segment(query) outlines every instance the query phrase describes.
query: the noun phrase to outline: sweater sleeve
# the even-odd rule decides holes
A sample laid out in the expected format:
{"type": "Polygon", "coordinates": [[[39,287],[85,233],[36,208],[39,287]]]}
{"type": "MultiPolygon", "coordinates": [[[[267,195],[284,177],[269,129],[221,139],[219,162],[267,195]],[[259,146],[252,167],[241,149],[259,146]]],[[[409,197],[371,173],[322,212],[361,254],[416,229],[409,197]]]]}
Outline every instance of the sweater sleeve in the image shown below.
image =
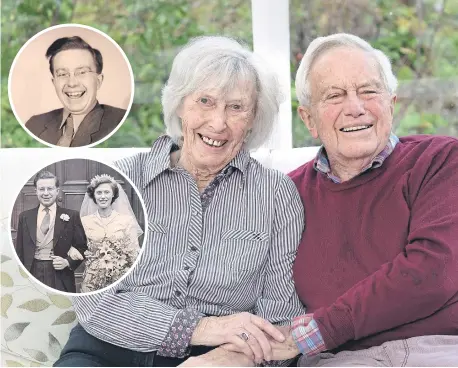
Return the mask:
{"type": "Polygon", "coordinates": [[[411,172],[405,192],[410,206],[410,225],[404,251],[400,253],[390,262],[384,264],[375,272],[355,285],[340,297],[331,305],[315,310],[314,315],[327,348],[332,349],[351,340],[357,340],[367,336],[427,317],[442,308],[457,293],[458,275],[458,192],[458,142],[448,144],[433,155],[423,154],[411,172]]]}

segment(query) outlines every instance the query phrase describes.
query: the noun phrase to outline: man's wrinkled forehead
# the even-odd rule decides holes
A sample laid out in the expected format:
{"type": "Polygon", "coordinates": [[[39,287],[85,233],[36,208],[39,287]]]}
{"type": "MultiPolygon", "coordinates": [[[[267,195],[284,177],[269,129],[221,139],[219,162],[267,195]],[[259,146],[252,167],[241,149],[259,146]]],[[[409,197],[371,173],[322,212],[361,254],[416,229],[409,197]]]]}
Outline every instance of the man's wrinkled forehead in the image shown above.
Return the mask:
{"type": "Polygon", "coordinates": [[[382,89],[385,85],[383,81],[381,69],[375,57],[365,50],[353,47],[341,46],[326,51],[315,59],[311,67],[309,75],[309,80],[318,90],[322,91],[331,88],[336,88],[355,89],[370,86],[382,89]]]}

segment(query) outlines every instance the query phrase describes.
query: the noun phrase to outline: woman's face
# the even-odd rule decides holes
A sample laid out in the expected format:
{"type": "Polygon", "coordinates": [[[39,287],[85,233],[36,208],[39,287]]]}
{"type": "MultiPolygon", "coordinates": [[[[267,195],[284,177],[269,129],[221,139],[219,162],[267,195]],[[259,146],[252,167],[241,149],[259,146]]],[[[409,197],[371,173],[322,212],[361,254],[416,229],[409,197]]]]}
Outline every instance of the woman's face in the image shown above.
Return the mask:
{"type": "Polygon", "coordinates": [[[98,186],[95,190],[94,195],[96,203],[98,207],[98,208],[103,209],[107,208],[111,206],[113,195],[113,191],[111,185],[108,183],[103,183],[98,186]]]}
{"type": "Polygon", "coordinates": [[[217,89],[209,89],[195,92],[185,97],[178,113],[182,121],[182,130],[184,139],[182,152],[194,167],[201,170],[218,171],[224,168],[237,154],[240,150],[248,133],[252,126],[254,118],[256,95],[254,87],[251,82],[241,83],[227,93],[217,89]]]}

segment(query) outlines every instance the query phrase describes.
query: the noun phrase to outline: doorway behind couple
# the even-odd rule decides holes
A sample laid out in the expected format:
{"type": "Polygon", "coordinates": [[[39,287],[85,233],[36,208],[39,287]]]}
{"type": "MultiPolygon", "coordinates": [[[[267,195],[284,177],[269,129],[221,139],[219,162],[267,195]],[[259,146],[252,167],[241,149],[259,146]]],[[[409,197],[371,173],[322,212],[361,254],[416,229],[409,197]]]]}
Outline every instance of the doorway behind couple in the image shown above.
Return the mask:
{"type": "MultiPolygon", "coordinates": [[[[83,200],[88,186],[93,178],[97,175],[105,174],[113,177],[122,188],[127,196],[130,205],[139,225],[144,232],[145,226],[145,218],[141,202],[134,189],[126,179],[114,169],[106,165],[99,162],[85,159],[72,159],[54,163],[43,168],[41,171],[48,171],[54,174],[58,178],[60,188],[56,202],[57,206],[67,209],[80,211],[83,200]]],[[[40,203],[37,197],[37,193],[34,184],[34,180],[36,173],[31,173],[31,177],[24,186],[19,193],[14,206],[11,219],[11,233],[14,244],[16,246],[19,216],[23,212],[38,207],[40,203]]],[[[85,267],[83,262],[75,271],[76,293],[80,292],[82,279],[85,267]]],[[[143,242],[144,234],[137,239],[140,246],[143,242]]]]}

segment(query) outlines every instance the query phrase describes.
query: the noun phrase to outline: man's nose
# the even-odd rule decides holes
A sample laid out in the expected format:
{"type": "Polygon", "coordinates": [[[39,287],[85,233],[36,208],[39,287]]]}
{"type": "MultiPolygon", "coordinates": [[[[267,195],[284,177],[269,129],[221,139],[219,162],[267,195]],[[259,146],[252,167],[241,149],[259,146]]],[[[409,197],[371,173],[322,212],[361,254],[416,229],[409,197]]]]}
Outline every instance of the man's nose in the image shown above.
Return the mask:
{"type": "Polygon", "coordinates": [[[360,98],[356,92],[350,92],[352,93],[348,93],[344,102],[344,114],[356,118],[364,114],[365,114],[364,101],[360,98]]]}
{"type": "Polygon", "coordinates": [[[70,73],[70,74],[67,81],[67,85],[70,86],[75,86],[79,84],[79,80],[75,77],[74,73],[70,73]]]}

